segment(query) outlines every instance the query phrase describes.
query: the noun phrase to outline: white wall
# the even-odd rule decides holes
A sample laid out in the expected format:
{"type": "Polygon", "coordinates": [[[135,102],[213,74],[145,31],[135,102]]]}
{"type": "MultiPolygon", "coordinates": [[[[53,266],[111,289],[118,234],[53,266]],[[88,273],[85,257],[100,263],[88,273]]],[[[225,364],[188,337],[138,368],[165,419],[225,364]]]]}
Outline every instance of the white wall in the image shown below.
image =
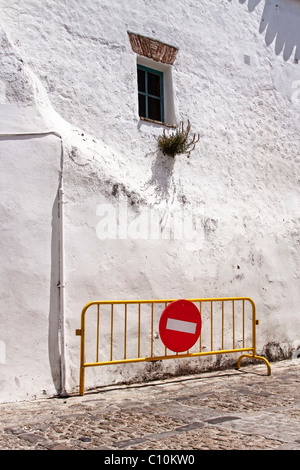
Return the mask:
{"type": "Polygon", "coordinates": [[[0,340],[5,351],[0,364],[0,387],[1,401],[7,401],[57,393],[60,381],[59,346],[59,301],[57,284],[59,280],[59,234],[57,193],[59,181],[60,159],[60,140],[53,136],[39,137],[14,137],[0,138],[1,154],[1,195],[0,199],[1,211],[1,295],[1,329],[0,340]]]}
{"type": "MultiPolygon", "coordinates": [[[[297,0],[195,2],[181,1],[175,7],[173,1],[84,1],[10,1],[0,0],[2,35],[2,101],[12,117],[2,127],[4,133],[16,126],[45,130],[55,129],[62,135],[65,148],[64,175],[65,185],[66,315],[67,387],[70,392],[78,385],[79,343],[73,332],[79,326],[81,309],[90,300],[97,299],[233,296],[248,295],[256,302],[260,324],[258,331],[258,347],[261,353],[272,352],[274,358],[289,354],[300,334],[299,311],[299,187],[298,183],[300,95],[299,90],[300,6],[297,0]],[[173,113],[177,121],[190,119],[193,131],[201,134],[200,141],[189,159],[184,155],[171,159],[158,152],[155,138],[163,128],[139,121],[137,107],[136,54],[132,52],[127,34],[129,30],[180,48],[172,72],[174,108],[173,113]],[[123,213],[127,202],[130,221],[154,209],[163,222],[181,214],[194,221],[197,231],[178,239],[151,240],[151,234],[120,239],[105,239],[101,233],[101,215],[105,202],[118,211],[120,198],[123,213]]],[[[124,373],[120,368],[88,372],[88,386],[143,376],[150,370],[129,366],[124,373]]],[[[14,141],[12,152],[18,155],[26,150],[14,141]]],[[[166,362],[161,368],[174,371],[176,367],[166,362]]],[[[49,275],[42,288],[50,292],[49,275]]],[[[45,382],[52,380],[48,370],[45,374],[45,382]]],[[[1,341],[12,341],[11,334],[1,341]]],[[[41,386],[34,380],[39,395],[41,386]]],[[[51,386],[44,387],[51,395],[51,386]]],[[[11,355],[6,347],[6,359],[11,355]]],[[[36,174],[43,170],[36,166],[36,174]]]]}

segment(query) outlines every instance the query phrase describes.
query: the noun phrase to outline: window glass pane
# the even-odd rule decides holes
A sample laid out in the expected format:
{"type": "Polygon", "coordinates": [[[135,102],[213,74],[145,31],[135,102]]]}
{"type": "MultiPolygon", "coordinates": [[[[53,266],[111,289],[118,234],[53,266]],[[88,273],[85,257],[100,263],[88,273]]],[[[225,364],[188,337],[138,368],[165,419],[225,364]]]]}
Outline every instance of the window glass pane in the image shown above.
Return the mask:
{"type": "Polygon", "coordinates": [[[148,100],[148,118],[155,120],[161,121],[161,101],[158,99],[149,97],[148,100]]]}
{"type": "Polygon", "coordinates": [[[150,72],[148,72],[148,93],[152,95],[160,97],[161,93],[160,80],[160,75],[154,74],[150,72]]]}
{"type": "Polygon", "coordinates": [[[141,94],[138,95],[139,103],[139,116],[144,117],[146,117],[146,96],[141,94]]]}
{"type": "Polygon", "coordinates": [[[146,92],[145,80],[146,74],[144,70],[139,69],[137,70],[138,74],[138,91],[145,92],[146,92]]]}

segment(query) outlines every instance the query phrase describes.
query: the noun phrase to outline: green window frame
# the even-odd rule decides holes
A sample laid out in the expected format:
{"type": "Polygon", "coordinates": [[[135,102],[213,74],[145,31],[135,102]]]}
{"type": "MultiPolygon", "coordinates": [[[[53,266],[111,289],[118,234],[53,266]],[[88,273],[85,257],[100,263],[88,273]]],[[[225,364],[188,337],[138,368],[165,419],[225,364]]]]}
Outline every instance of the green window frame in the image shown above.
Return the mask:
{"type": "Polygon", "coordinates": [[[156,121],[164,122],[164,99],[163,90],[164,86],[163,79],[163,72],[146,67],[138,64],[137,67],[138,92],[139,108],[139,117],[145,118],[156,121]]]}

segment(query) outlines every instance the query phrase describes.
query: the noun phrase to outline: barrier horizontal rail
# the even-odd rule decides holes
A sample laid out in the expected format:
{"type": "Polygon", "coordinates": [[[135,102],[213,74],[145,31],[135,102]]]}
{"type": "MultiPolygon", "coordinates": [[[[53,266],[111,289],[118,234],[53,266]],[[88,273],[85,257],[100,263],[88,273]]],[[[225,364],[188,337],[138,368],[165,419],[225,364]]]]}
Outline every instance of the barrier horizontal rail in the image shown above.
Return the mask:
{"type": "MultiPolygon", "coordinates": [[[[256,307],[252,299],[248,297],[228,297],[224,298],[199,298],[187,299],[196,305],[203,321],[203,305],[210,304],[206,321],[202,322],[202,328],[199,338],[199,343],[193,353],[189,350],[183,353],[168,353],[166,346],[163,354],[154,353],[154,342],[158,335],[153,333],[155,328],[154,307],[157,303],[163,305],[159,311],[160,315],[166,306],[178,299],[132,300],[111,300],[93,301],[86,304],[81,313],[81,328],[76,330],[76,335],[81,336],[80,357],[80,379],[79,394],[84,396],[85,368],[100,366],[145,362],[151,362],[172,359],[234,353],[242,353],[237,362],[237,368],[240,368],[241,362],[244,357],[263,361],[267,366],[269,376],[271,372],[271,368],[267,359],[256,354],[256,326],[260,323],[256,318],[256,307]],[[94,305],[96,309],[96,354],[95,361],[86,361],[86,315],[94,305]],[[128,341],[132,342],[132,336],[128,337],[128,327],[129,319],[128,308],[133,305],[137,306],[135,313],[137,317],[137,331],[136,356],[128,357],[128,341]],[[103,329],[101,309],[105,307],[109,307],[109,314],[106,310],[106,320],[110,323],[106,336],[110,338],[107,343],[109,359],[99,360],[101,327],[103,329]],[[123,320],[123,357],[114,358],[114,348],[115,334],[114,323],[118,319],[118,328],[123,320]],[[150,331],[150,354],[141,354],[142,338],[142,317],[143,312],[148,323],[148,331],[150,331]],[[251,339],[245,334],[246,320],[246,307],[249,303],[251,308],[250,317],[251,326],[250,331],[251,339]],[[225,323],[229,325],[232,330],[231,342],[233,347],[225,347],[225,323]],[[215,330],[221,331],[221,335],[219,349],[215,348],[215,330]],[[115,315],[115,309],[120,306],[124,306],[122,319],[119,312],[116,320],[115,315]],[[239,322],[239,338],[237,338],[237,328],[238,316],[237,307],[240,303],[239,322]],[[217,317],[215,308],[218,303],[218,312],[220,317],[221,325],[216,324],[217,317]],[[141,309],[146,303],[150,306],[146,315],[141,309]],[[203,331],[206,335],[207,345],[203,346],[203,331]],[[228,303],[231,307],[231,313],[228,314],[228,303]],[[227,311],[225,316],[225,306],[227,311]],[[210,336],[210,342],[207,338],[210,336]]],[[[117,342],[120,343],[120,337],[117,342]]]]}

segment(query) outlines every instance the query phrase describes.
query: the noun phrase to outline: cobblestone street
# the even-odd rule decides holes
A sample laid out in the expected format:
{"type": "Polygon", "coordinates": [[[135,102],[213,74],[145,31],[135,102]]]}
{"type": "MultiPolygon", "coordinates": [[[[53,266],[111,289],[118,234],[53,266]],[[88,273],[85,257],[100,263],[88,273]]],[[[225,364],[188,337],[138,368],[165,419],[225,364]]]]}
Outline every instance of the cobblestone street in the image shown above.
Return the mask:
{"type": "Polygon", "coordinates": [[[260,364],[241,367],[240,371],[234,370],[212,372],[137,385],[108,387],[87,392],[83,397],[73,395],[68,398],[56,398],[0,405],[0,450],[109,450],[113,451],[146,450],[220,450],[225,449],[252,450],[300,450],[300,359],[272,363],[272,375],[267,377],[265,366],[260,364]]]}

